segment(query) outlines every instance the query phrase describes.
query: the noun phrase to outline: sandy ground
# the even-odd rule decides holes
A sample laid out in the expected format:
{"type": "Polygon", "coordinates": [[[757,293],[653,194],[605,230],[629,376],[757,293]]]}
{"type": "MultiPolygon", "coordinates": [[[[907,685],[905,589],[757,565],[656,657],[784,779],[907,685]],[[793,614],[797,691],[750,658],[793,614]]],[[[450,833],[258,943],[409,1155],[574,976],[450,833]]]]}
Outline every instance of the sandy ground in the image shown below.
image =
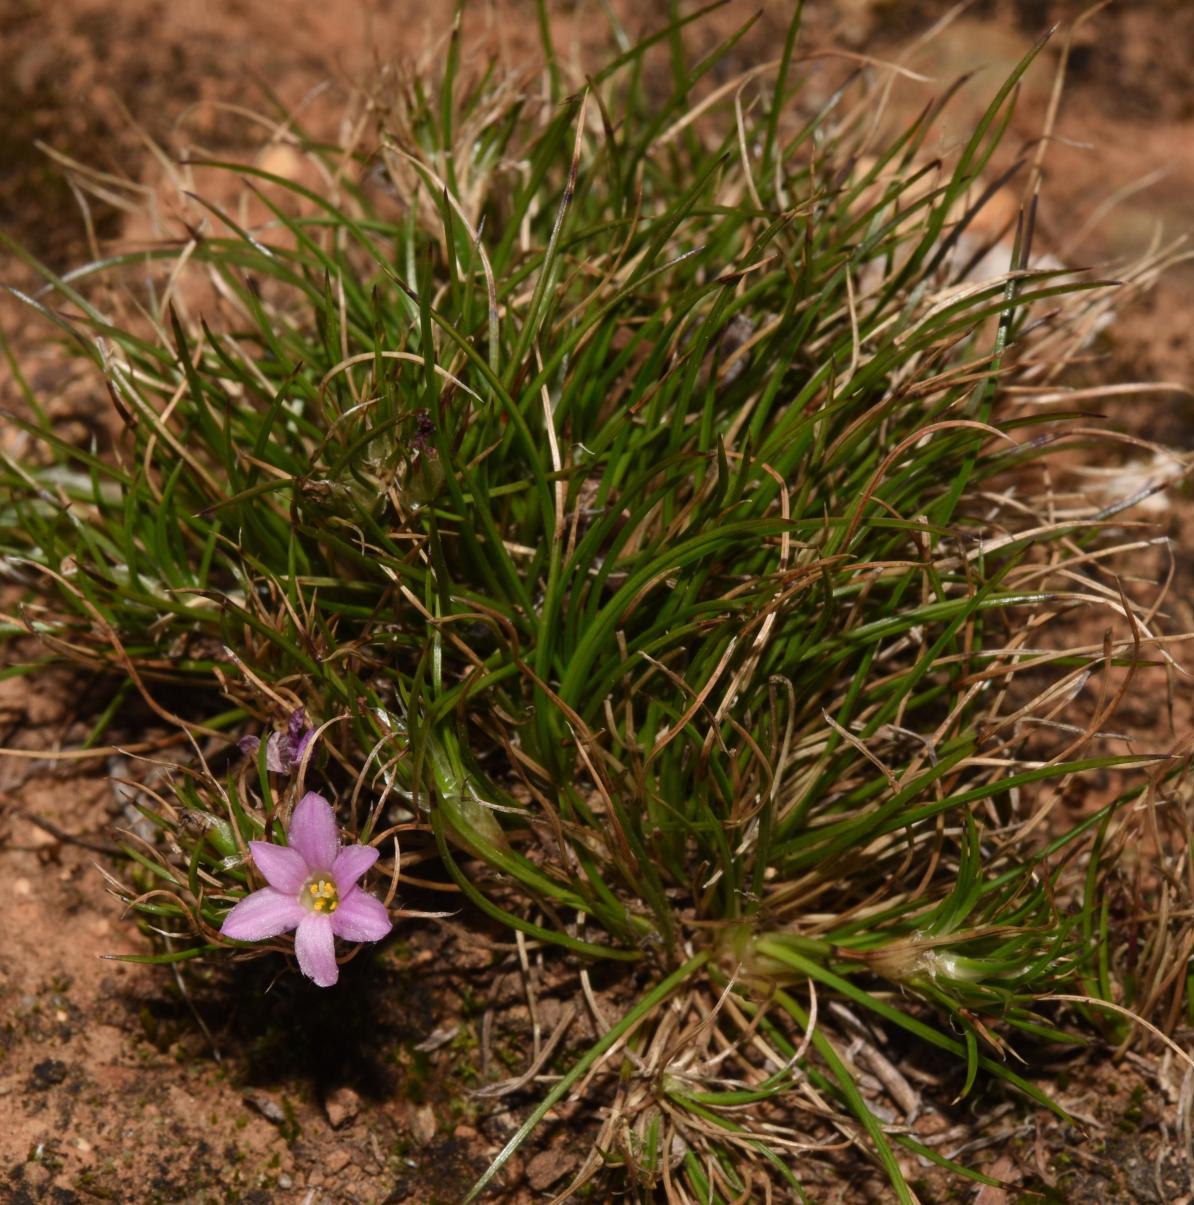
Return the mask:
{"type": "MultiPolygon", "coordinates": [[[[528,1030],[513,958],[497,934],[466,914],[452,924],[414,926],[366,966],[350,966],[341,989],[322,995],[272,963],[180,973],[105,960],[104,955],[148,949],[104,887],[113,827],[130,822],[126,798],[110,779],[129,768],[119,761],[56,762],[36,755],[77,745],[87,730],[88,701],[73,678],[52,675],[32,687],[21,677],[0,683],[0,743],[26,752],[0,761],[0,1099],[0,1197],[12,1201],[454,1202],[514,1128],[525,1099],[482,1107],[468,1096],[483,1055],[501,1061],[498,1044],[479,1052],[482,1013],[491,1002],[512,1064],[528,1030]]],[[[264,92],[331,130],[344,94],[390,55],[409,55],[445,29],[448,7],[404,0],[169,3],[165,0],[0,0],[0,228],[57,267],[79,261],[89,249],[74,198],[34,145],[36,139],[102,169],[153,179],[147,136],[176,152],[196,144],[247,154],[258,134],[231,105],[265,107],[264,92]]],[[[1187,85],[1194,48],[1194,6],[1157,0],[1107,10],[1079,32],[1039,221],[1043,243],[1060,248],[1105,208],[1102,219],[1068,252],[1072,261],[1138,254],[1161,231],[1170,238],[1194,223],[1194,94],[1187,85]],[[1109,206],[1118,188],[1148,182],[1109,206]]],[[[1071,1199],[1178,1202],[1191,1188],[1165,1137],[1179,1081],[1173,1069],[1128,1061],[1083,1064],[1068,1097],[1092,1128],[1080,1139],[1039,1118],[995,1124],[986,1163],[1011,1182],[1042,1191],[1060,1185],[1071,1199]]],[[[980,65],[985,68],[939,134],[947,142],[1050,18],[1076,11],[1077,5],[981,2],[909,64],[943,80],[980,65]]],[[[1110,379],[1158,378],[1190,385],[1194,272],[1185,264],[1120,317],[1107,342],[1110,379]]],[[[888,54],[946,9],[940,3],[808,3],[813,43],[888,54]]],[[[537,1200],[576,1166],[580,1142],[565,1123],[547,1130],[515,1163],[498,1200],[537,1200]]],[[[72,392],[35,326],[6,300],[0,316],[35,385],[84,415],[95,395],[72,392]]],[[[1194,447],[1190,405],[1177,394],[1126,403],[1116,422],[1187,451],[1194,447]]],[[[1194,628],[1194,509],[1179,494],[1154,516],[1180,549],[1173,625],[1194,628]]],[[[515,57],[535,54],[533,3],[474,6],[515,57]]],[[[1014,133],[1027,144],[1038,134],[1051,83],[1049,54],[1028,82],[1014,133]]],[[[788,6],[773,2],[738,52],[745,65],[769,53],[788,6]]],[[[598,5],[558,4],[566,50],[581,43],[598,5]]],[[[824,1201],[883,1200],[878,1182],[865,1176],[826,1187],[824,1201]]],[[[695,36],[711,44],[756,7],[734,0],[695,36]]],[[[98,238],[120,238],[126,217],[99,204],[90,213],[98,238]]],[[[0,261],[0,278],[21,281],[24,269],[11,258],[0,261]]],[[[1146,705],[1133,722],[1146,729],[1157,717],[1146,705]]],[[[981,1205],[1012,1198],[988,1192],[981,1205]]]]}

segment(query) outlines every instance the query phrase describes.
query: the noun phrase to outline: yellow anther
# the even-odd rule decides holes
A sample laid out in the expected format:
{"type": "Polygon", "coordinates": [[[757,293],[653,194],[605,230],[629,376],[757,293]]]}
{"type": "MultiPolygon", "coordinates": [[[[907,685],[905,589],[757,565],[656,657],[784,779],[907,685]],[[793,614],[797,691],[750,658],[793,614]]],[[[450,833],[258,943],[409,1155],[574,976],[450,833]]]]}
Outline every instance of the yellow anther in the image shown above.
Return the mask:
{"type": "Polygon", "coordinates": [[[307,908],[318,913],[337,911],[339,903],[338,890],[334,880],[323,876],[315,876],[305,883],[300,896],[301,901],[307,908]]]}

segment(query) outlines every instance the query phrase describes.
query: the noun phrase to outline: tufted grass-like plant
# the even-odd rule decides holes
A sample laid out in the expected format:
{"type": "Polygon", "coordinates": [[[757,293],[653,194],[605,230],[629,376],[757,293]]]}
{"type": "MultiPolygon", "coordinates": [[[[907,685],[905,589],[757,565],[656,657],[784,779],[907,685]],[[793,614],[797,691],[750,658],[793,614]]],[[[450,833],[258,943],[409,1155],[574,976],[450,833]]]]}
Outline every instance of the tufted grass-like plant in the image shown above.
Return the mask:
{"type": "MultiPolygon", "coordinates": [[[[256,884],[243,857],[249,840],[280,837],[303,778],[321,780],[351,841],[379,845],[388,877],[395,826],[418,858],[436,857],[470,902],[571,975],[596,1040],[563,1040],[525,1120],[473,1191],[500,1185],[504,1163],[555,1105],[576,1092],[593,1102],[599,1132],[571,1190],[601,1173],[632,1192],[708,1202],[802,1198],[845,1142],[866,1153],[904,1202],[919,1158],[986,1181],[912,1133],[898,1069],[874,1081],[883,1048],[935,1052],[956,1069],[949,1096],[998,1080],[1058,1111],[1015,1053],[1081,1040],[1093,1016],[1048,1002],[1059,993],[1134,1002],[1117,978],[1106,849],[1125,842],[1119,804],[1059,827],[1048,814],[1074,776],[1141,761],[1103,735],[1137,667],[1170,664],[1154,597],[1121,588],[1116,573],[1150,551],[1113,499],[1086,497],[1066,474],[1105,434],[1064,397],[1064,376],[1112,300],[1112,288],[1084,272],[1033,268],[1029,202],[996,275],[975,223],[996,186],[1039,184],[1038,163],[992,169],[1029,56],[994,94],[972,134],[940,160],[935,121],[955,90],[929,91],[920,117],[890,135],[881,113],[894,68],[873,64],[836,80],[801,56],[796,13],[779,60],[743,70],[735,57],[744,29],[695,64],[685,57],[685,16],[580,80],[551,54],[541,79],[475,66],[457,25],[436,74],[392,72],[354,106],[339,144],[318,142],[285,114],[261,163],[165,162],[175,191],[155,242],[55,275],[27,296],[112,399],[112,447],[67,437],[20,374],[26,453],[3,459],[0,552],[26,589],[5,630],[41,643],[12,673],[67,659],[107,673],[119,687],[105,724],[131,693],[217,750],[255,720],[279,729],[299,706],[322,728],[293,783],[234,755],[223,778],[198,765],[145,809],[161,840],[127,843],[137,880],[121,892],[170,946],[156,961],[218,956],[226,912],[256,884]]],[[[76,166],[80,194],[140,195],[76,166]]]]}

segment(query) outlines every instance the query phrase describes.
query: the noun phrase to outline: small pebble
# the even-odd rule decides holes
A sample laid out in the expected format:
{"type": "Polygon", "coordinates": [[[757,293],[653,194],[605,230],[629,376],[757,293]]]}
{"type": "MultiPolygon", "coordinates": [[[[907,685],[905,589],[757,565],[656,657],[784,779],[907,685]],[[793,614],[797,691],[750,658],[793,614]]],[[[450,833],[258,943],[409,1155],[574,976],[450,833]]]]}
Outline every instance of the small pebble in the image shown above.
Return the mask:
{"type": "Polygon", "coordinates": [[[414,1111],[411,1121],[411,1129],[413,1137],[421,1145],[427,1145],[434,1139],[437,1129],[437,1123],[434,1111],[429,1105],[422,1105],[414,1111]]]}
{"type": "Polygon", "coordinates": [[[338,1129],[353,1120],[360,1111],[361,1100],[357,1093],[350,1088],[343,1086],[329,1093],[325,1099],[324,1106],[328,1120],[333,1129],[338,1129]]]}
{"type": "Polygon", "coordinates": [[[535,1191],[544,1191],[552,1184],[561,1178],[575,1164],[575,1156],[563,1150],[551,1148],[540,1152],[528,1162],[525,1172],[527,1182],[535,1191]]]}
{"type": "Polygon", "coordinates": [[[51,1170],[42,1164],[34,1162],[30,1162],[25,1165],[23,1172],[23,1178],[26,1188],[30,1190],[40,1190],[47,1186],[52,1177],[51,1170]]]}
{"type": "Polygon", "coordinates": [[[278,1104],[263,1093],[249,1093],[245,1094],[243,1098],[247,1104],[258,1112],[269,1121],[275,1125],[282,1126],[286,1125],[286,1114],[278,1104]]]}

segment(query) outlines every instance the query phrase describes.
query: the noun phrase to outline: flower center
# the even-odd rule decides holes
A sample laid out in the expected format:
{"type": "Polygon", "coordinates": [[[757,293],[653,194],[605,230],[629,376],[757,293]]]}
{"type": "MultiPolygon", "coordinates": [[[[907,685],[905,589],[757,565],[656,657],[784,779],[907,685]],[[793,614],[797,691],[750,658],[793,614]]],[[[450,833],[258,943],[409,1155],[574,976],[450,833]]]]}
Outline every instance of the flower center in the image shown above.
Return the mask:
{"type": "Polygon", "coordinates": [[[331,913],[337,910],[339,903],[339,894],[335,882],[330,875],[316,874],[306,881],[301,890],[299,898],[304,907],[316,913],[331,913]]]}

